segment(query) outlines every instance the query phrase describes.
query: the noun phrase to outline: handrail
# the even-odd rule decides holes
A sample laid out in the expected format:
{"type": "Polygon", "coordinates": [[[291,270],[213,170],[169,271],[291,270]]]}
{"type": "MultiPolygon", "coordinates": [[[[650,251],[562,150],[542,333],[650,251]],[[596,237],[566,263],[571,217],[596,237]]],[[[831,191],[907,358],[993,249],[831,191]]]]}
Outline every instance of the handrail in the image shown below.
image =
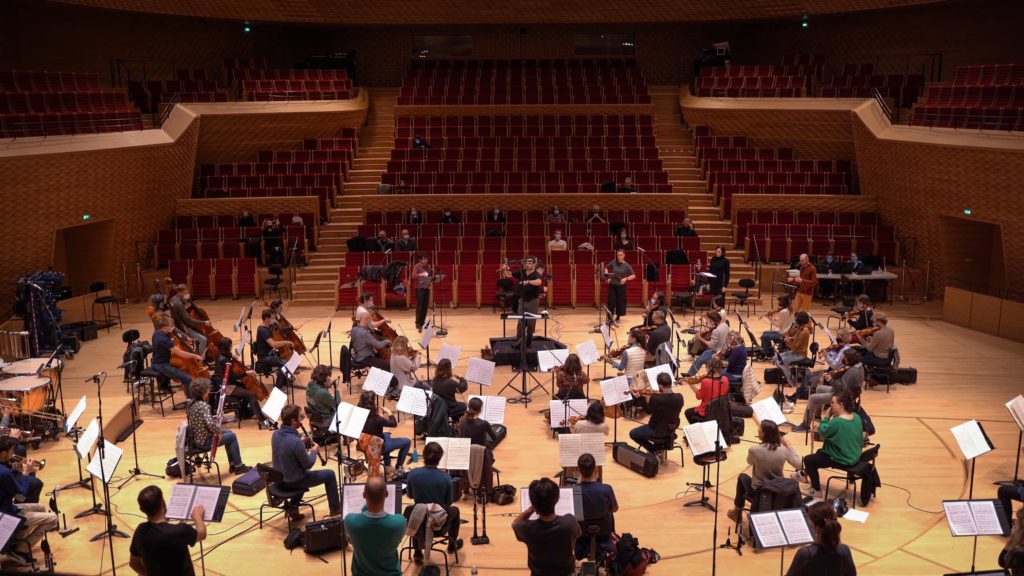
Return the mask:
{"type": "Polygon", "coordinates": [[[891,123],[895,124],[898,119],[898,112],[893,110],[889,105],[885,98],[877,88],[872,88],[872,97],[876,100],[891,123]]]}
{"type": "Polygon", "coordinates": [[[0,138],[12,138],[12,139],[44,136],[60,136],[86,134],[94,134],[142,130],[142,126],[138,123],[136,118],[92,118],[43,120],[30,119],[26,117],[12,117],[6,119],[0,126],[0,138]]]}
{"type": "Polygon", "coordinates": [[[180,101],[180,93],[173,93],[170,99],[165,103],[165,107],[161,112],[160,118],[158,124],[161,128],[168,118],[173,109],[180,101]]]}

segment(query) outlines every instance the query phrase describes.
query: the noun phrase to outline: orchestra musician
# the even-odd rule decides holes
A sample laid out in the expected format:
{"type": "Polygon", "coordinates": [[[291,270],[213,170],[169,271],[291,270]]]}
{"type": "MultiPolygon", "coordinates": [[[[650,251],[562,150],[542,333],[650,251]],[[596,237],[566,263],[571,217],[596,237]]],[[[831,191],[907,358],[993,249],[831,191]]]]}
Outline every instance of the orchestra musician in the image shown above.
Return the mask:
{"type": "Polygon", "coordinates": [[[865,376],[859,353],[855,350],[848,348],[843,353],[841,357],[842,366],[829,370],[822,376],[822,382],[809,397],[803,421],[800,425],[792,427],[794,432],[801,432],[809,430],[811,423],[821,412],[822,408],[830,402],[832,395],[844,395],[848,393],[854,395],[855,390],[860,390],[864,383],[865,376]]]}
{"type": "Polygon", "coordinates": [[[727,337],[727,347],[715,356],[721,359],[725,364],[725,368],[722,374],[728,379],[730,386],[730,392],[735,396],[742,397],[742,389],[743,371],[747,365],[748,352],[746,348],[743,344],[742,339],[739,333],[735,331],[729,331],[727,337]]]}
{"type": "Polygon", "coordinates": [[[788,331],[792,324],[794,315],[791,299],[788,295],[781,295],[778,299],[778,308],[761,316],[766,317],[770,320],[769,330],[763,332],[760,339],[761,345],[761,350],[767,354],[771,353],[773,343],[783,344],[784,340],[784,334],[788,331]]]}
{"type": "Polygon", "coordinates": [[[378,356],[374,351],[389,347],[393,344],[390,341],[376,338],[371,331],[371,317],[369,311],[357,312],[357,325],[352,328],[351,333],[350,348],[353,366],[357,368],[375,367],[385,371],[390,370],[390,361],[378,356]]]}
{"type": "Polygon", "coordinates": [[[852,347],[851,333],[847,328],[842,327],[837,330],[835,343],[818,352],[818,359],[825,362],[826,366],[825,370],[810,372],[805,373],[803,382],[795,393],[787,398],[790,402],[795,402],[797,398],[806,398],[809,390],[818,386],[822,381],[825,373],[843,367],[843,354],[852,347]]]}
{"type": "Polygon", "coordinates": [[[158,292],[151,294],[149,298],[149,304],[147,311],[154,326],[154,330],[159,330],[159,318],[165,316],[167,312],[167,300],[165,295],[158,291],[158,292]]]}
{"type": "Polygon", "coordinates": [[[430,303],[431,289],[431,267],[429,264],[429,257],[427,253],[420,253],[417,262],[414,266],[411,274],[415,282],[416,311],[415,324],[417,331],[421,331],[425,323],[428,308],[430,303]]]}
{"type": "MultiPolygon", "coordinates": [[[[607,280],[608,285],[607,304],[608,310],[614,314],[614,319],[616,326],[626,313],[627,301],[627,293],[626,284],[636,278],[633,268],[625,260],[625,249],[619,246],[615,253],[615,260],[607,264],[605,271],[609,276],[607,280]]],[[[625,238],[625,232],[623,228],[621,240],[625,238]]]]}
{"type": "Polygon", "coordinates": [[[815,288],[817,284],[817,273],[816,269],[810,262],[808,255],[806,253],[799,255],[799,275],[795,280],[798,286],[794,306],[795,312],[805,311],[810,309],[815,288]]]}
{"type": "Polygon", "coordinates": [[[895,334],[893,329],[889,326],[887,317],[884,313],[878,312],[873,315],[877,330],[868,337],[861,350],[861,360],[865,365],[874,366],[888,366],[890,362],[889,356],[895,345],[895,334]]]}
{"type": "Polygon", "coordinates": [[[230,430],[222,430],[217,422],[211,416],[209,401],[211,386],[210,380],[203,378],[194,381],[190,392],[190,401],[187,408],[187,425],[189,447],[203,452],[211,449],[215,438],[219,439],[218,444],[224,447],[229,459],[230,473],[241,475],[252,468],[244,464],[241,459],[239,442],[234,432],[230,430]]]}
{"type": "Polygon", "coordinates": [[[609,426],[605,419],[604,408],[602,403],[597,400],[589,402],[585,416],[571,416],[569,421],[570,427],[570,432],[574,434],[593,433],[607,434],[609,431],[609,426]]]}
{"type": "MultiPolygon", "coordinates": [[[[364,292],[359,295],[359,304],[355,311],[353,318],[354,319],[361,313],[366,313],[372,317],[372,312],[375,308],[372,293],[364,292]]],[[[375,321],[371,319],[371,325],[373,329],[377,329],[386,324],[390,324],[392,320],[382,317],[381,319],[375,321]]]]}
{"type": "Polygon", "coordinates": [[[282,368],[287,364],[280,356],[279,349],[291,346],[291,342],[284,340],[278,340],[273,337],[273,327],[276,321],[275,314],[272,309],[268,308],[261,312],[261,325],[257,328],[255,340],[253,345],[257,358],[256,365],[257,371],[269,373],[276,369],[277,373],[275,387],[283,390],[287,385],[288,377],[282,368]]]}
{"type": "Polygon", "coordinates": [[[176,294],[170,298],[169,306],[172,317],[177,328],[191,337],[196,344],[195,350],[203,354],[207,349],[207,338],[197,329],[201,326],[212,326],[211,321],[203,321],[193,318],[187,311],[184,302],[190,300],[190,294],[188,288],[185,284],[178,284],[175,288],[176,294]]]}
{"type": "Polygon", "coordinates": [[[582,399],[586,397],[582,388],[587,381],[579,357],[575,354],[569,354],[563,364],[556,369],[556,382],[557,390],[555,397],[560,400],[571,399],[582,399]]]}
{"type": "Polygon", "coordinates": [[[408,338],[404,336],[399,336],[393,341],[390,362],[390,370],[397,380],[397,385],[394,391],[395,395],[400,395],[402,388],[406,386],[427,387],[420,384],[415,372],[421,367],[420,351],[411,349],[408,338]]]}
{"type": "Polygon", "coordinates": [[[776,423],[770,420],[762,420],[757,435],[761,443],[750,448],[747,455],[747,463],[752,466],[751,474],[741,473],[737,479],[734,507],[727,512],[728,519],[738,523],[740,521],[741,513],[746,503],[745,496],[758,490],[766,482],[773,480],[784,478],[784,465],[788,463],[795,468],[802,467],[802,459],[780,432],[776,423]]]}
{"type": "Polygon", "coordinates": [[[642,326],[651,326],[654,324],[650,314],[657,310],[661,310],[667,319],[668,317],[668,307],[666,303],[666,298],[664,292],[660,291],[655,291],[649,299],[643,313],[644,322],[643,322],[642,326]]]}
{"type": "Polygon", "coordinates": [[[23,519],[24,523],[16,536],[27,541],[30,550],[26,553],[14,546],[10,547],[7,552],[8,557],[25,566],[32,566],[31,550],[43,539],[44,532],[57,530],[59,526],[57,515],[49,511],[42,504],[25,501],[15,502],[15,499],[28,496],[29,486],[28,477],[35,465],[30,459],[23,459],[20,466],[16,468],[12,466],[11,462],[17,442],[13,437],[0,437],[0,512],[23,519]]]}
{"type": "Polygon", "coordinates": [[[154,315],[154,324],[158,324],[158,329],[153,333],[152,346],[151,369],[172,380],[180,382],[185,390],[185,394],[189,396],[189,388],[193,379],[187,374],[171,364],[171,358],[174,357],[201,362],[204,360],[202,355],[187,352],[176,346],[171,336],[175,328],[171,319],[163,315],[154,315]]]}
{"type": "Polygon", "coordinates": [[[364,424],[362,432],[380,438],[383,442],[381,452],[384,462],[384,472],[386,478],[404,475],[404,466],[412,443],[410,438],[396,438],[389,432],[384,432],[384,428],[395,428],[398,424],[397,420],[388,407],[382,406],[378,411],[376,395],[373,391],[365,391],[360,395],[358,406],[367,410],[369,415],[364,424]],[[397,465],[393,467],[391,453],[398,450],[397,465]]]}
{"type": "Polygon", "coordinates": [[[871,301],[869,295],[862,294],[856,297],[854,308],[846,313],[846,320],[853,329],[859,331],[874,327],[874,313],[871,301]]]}
{"type": "MultiPolygon", "coordinates": [[[[18,428],[11,426],[13,416],[11,408],[4,406],[2,410],[2,419],[0,419],[0,434],[15,439],[17,442],[14,447],[14,455],[23,459],[27,459],[28,447],[25,441],[29,434],[18,428]]],[[[27,482],[27,488],[24,497],[24,502],[33,503],[37,503],[42,492],[44,485],[43,481],[37,478],[35,469],[32,469],[25,479],[27,482]]]]}
{"type": "Polygon", "coordinates": [[[610,364],[617,370],[622,371],[631,385],[635,375],[643,369],[646,355],[646,352],[641,345],[643,338],[643,333],[634,329],[629,332],[627,339],[627,346],[618,352],[618,361],[612,361],[612,358],[616,357],[616,351],[600,357],[610,364]]]}
{"type": "Polygon", "coordinates": [[[333,395],[329,389],[332,367],[320,364],[313,369],[306,391],[306,412],[313,424],[329,423],[333,417],[341,401],[340,394],[336,388],[333,395]]]}
{"type": "Polygon", "coordinates": [[[723,364],[715,358],[707,363],[707,375],[697,383],[688,378],[686,380],[700,402],[697,407],[690,408],[685,411],[685,417],[690,424],[701,422],[708,420],[707,409],[711,402],[719,397],[727,395],[729,388],[729,383],[727,377],[719,375],[723,364]]]}
{"type": "Polygon", "coordinates": [[[301,521],[305,516],[298,510],[298,504],[301,499],[301,492],[318,485],[324,484],[329,508],[329,516],[340,516],[341,510],[337,478],[333,470],[327,469],[311,470],[318,458],[320,446],[313,442],[308,450],[298,431],[305,416],[301,408],[290,403],[281,410],[281,427],[273,432],[271,441],[273,468],[283,475],[282,489],[300,491],[300,495],[292,499],[286,513],[292,521],[301,521]]]}
{"type": "Polygon", "coordinates": [[[451,361],[446,358],[440,360],[437,364],[431,387],[434,394],[446,401],[449,417],[454,425],[467,410],[467,405],[458,399],[457,394],[465,393],[468,388],[468,382],[462,376],[457,379],[453,376],[451,361]]]}
{"type": "Polygon", "coordinates": [[[211,378],[211,383],[216,394],[223,393],[243,400],[254,418],[258,418],[262,427],[272,428],[273,424],[266,419],[263,415],[257,394],[246,387],[242,380],[247,377],[255,379],[256,384],[262,386],[257,377],[256,372],[247,368],[240,358],[236,356],[232,348],[233,341],[225,336],[218,345],[219,353],[211,378]],[[237,371],[232,368],[236,365],[241,366],[242,370],[237,371]]]}
{"type": "Polygon", "coordinates": [[[655,365],[659,363],[657,359],[659,349],[671,341],[672,334],[671,329],[666,322],[665,312],[663,308],[659,308],[654,310],[650,315],[652,324],[647,333],[646,354],[645,360],[648,364],[655,365]]]}
{"type": "MultiPolygon", "coordinates": [[[[518,298],[517,314],[522,316],[527,313],[537,314],[539,310],[539,298],[542,292],[544,281],[538,269],[538,262],[535,256],[527,256],[523,261],[523,268],[510,274],[513,278],[519,281],[516,290],[518,298]]],[[[531,345],[536,325],[536,320],[520,320],[518,323],[516,347],[524,345],[528,348],[531,345]]],[[[509,271],[507,263],[503,265],[502,270],[509,271]]]]}
{"type": "Polygon", "coordinates": [[[802,310],[796,313],[794,323],[786,333],[784,337],[784,343],[789,349],[788,355],[791,357],[807,357],[809,345],[811,338],[811,332],[810,315],[805,311],[802,310]]]}
{"type": "MultiPolygon", "coordinates": [[[[639,445],[651,453],[657,452],[659,447],[671,438],[680,423],[680,414],[684,405],[684,399],[682,395],[672,391],[672,379],[667,373],[659,373],[657,379],[659,393],[651,395],[648,401],[648,410],[651,415],[648,423],[637,427],[630,431],[629,437],[639,445]]],[[[664,462],[664,454],[658,455],[664,462]]]]}
{"type": "Polygon", "coordinates": [[[854,402],[850,395],[832,394],[830,405],[819,426],[818,431],[824,442],[822,448],[815,453],[805,456],[803,462],[805,469],[803,473],[797,473],[796,478],[802,483],[810,483],[810,488],[804,493],[812,497],[820,497],[821,493],[819,470],[823,468],[834,468],[837,464],[846,467],[855,465],[860,458],[863,446],[863,435],[864,429],[861,417],[856,412],[854,402]]]}
{"type": "Polygon", "coordinates": [[[695,341],[706,348],[693,362],[686,374],[687,378],[695,376],[700,369],[710,361],[715,353],[720,352],[726,348],[728,341],[729,326],[717,310],[713,310],[704,315],[710,325],[709,330],[695,335],[695,341]]]}

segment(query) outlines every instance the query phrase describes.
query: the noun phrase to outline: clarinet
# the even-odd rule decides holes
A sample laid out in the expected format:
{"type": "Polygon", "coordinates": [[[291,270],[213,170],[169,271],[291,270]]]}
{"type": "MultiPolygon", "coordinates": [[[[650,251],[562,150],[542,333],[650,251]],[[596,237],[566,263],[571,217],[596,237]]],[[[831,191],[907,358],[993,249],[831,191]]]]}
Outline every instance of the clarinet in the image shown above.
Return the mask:
{"type": "MultiPolygon", "coordinates": [[[[303,425],[300,423],[299,427],[303,434],[303,441],[307,449],[312,448],[313,442],[310,436],[303,425]]],[[[322,466],[327,464],[327,459],[326,454],[319,450],[318,449],[317,453],[322,466]]]]}

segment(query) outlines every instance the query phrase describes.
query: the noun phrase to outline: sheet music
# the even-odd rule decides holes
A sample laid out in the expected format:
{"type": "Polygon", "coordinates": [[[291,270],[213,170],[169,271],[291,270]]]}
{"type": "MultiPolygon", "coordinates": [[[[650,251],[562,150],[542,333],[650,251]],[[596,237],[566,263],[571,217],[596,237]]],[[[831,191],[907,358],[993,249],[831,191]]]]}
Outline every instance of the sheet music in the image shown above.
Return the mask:
{"type": "Polygon", "coordinates": [[[189,516],[196,506],[202,505],[204,508],[203,520],[208,522],[213,521],[215,511],[216,511],[221,493],[221,487],[207,486],[197,486],[195,492],[193,503],[189,512],[189,516]]]}
{"type": "Polygon", "coordinates": [[[11,538],[17,531],[21,524],[21,518],[15,515],[4,514],[0,514],[0,549],[4,549],[11,538]]]}
{"type": "Polygon", "coordinates": [[[597,349],[596,345],[593,340],[588,340],[575,346],[576,353],[585,367],[600,361],[600,354],[597,349]]]}
{"type": "Polygon", "coordinates": [[[287,362],[283,370],[286,370],[287,374],[294,376],[300,365],[302,360],[302,355],[297,353],[293,353],[291,357],[287,362]]]}
{"type": "Polygon", "coordinates": [[[395,376],[390,372],[375,367],[371,367],[362,385],[363,391],[371,391],[380,396],[386,395],[392,379],[395,376]]]}
{"type": "MultiPolygon", "coordinates": [[[[582,509],[578,515],[575,509],[574,487],[560,487],[560,497],[555,506],[555,515],[570,515],[582,517],[582,509]]],[[[521,512],[526,511],[532,504],[529,498],[529,487],[520,487],[520,496],[521,512]]],[[[535,520],[539,518],[538,514],[534,513],[529,520],[535,520]]]]}
{"type": "Polygon", "coordinates": [[[766,398],[762,400],[751,404],[753,411],[753,416],[758,425],[763,421],[771,421],[779,425],[784,424],[788,422],[778,403],[771,398],[766,398]]]}
{"type": "Polygon", "coordinates": [[[346,402],[341,402],[338,406],[336,413],[331,419],[331,423],[329,427],[329,431],[339,433],[344,436],[351,438],[357,438],[361,435],[367,419],[369,415],[369,410],[346,402]]]}
{"type": "Polygon", "coordinates": [[[617,405],[632,399],[629,389],[628,379],[624,376],[620,376],[601,381],[600,384],[605,405],[610,406],[617,405]]]}
{"type": "Polygon", "coordinates": [[[264,415],[273,422],[279,420],[283,407],[286,405],[288,399],[286,393],[275,387],[271,391],[268,399],[261,408],[264,415]]]}
{"type": "Polygon", "coordinates": [[[602,466],[606,464],[604,439],[604,435],[597,433],[587,433],[583,434],[559,434],[559,458],[560,466],[564,468],[573,468],[577,466],[579,458],[582,454],[588,453],[593,456],[597,465],[602,466]]]}
{"type": "Polygon", "coordinates": [[[973,536],[978,534],[978,528],[973,515],[968,501],[944,501],[943,504],[947,521],[951,531],[954,536],[973,536]]]}
{"type": "Polygon", "coordinates": [[[1020,429],[1024,432],[1024,395],[1019,395],[1005,404],[1020,429]]]}
{"type": "Polygon", "coordinates": [[[553,350],[542,350],[537,352],[538,364],[538,369],[543,372],[549,372],[554,368],[562,366],[565,362],[569,354],[568,349],[557,349],[553,350]]]}
{"type": "Polygon", "coordinates": [[[470,438],[427,437],[424,444],[425,445],[431,442],[436,442],[443,448],[443,456],[437,468],[451,470],[469,470],[470,449],[471,443],[470,438]]]}
{"type": "Polygon", "coordinates": [[[93,418],[79,438],[76,448],[79,458],[88,458],[89,452],[95,444],[99,436],[99,426],[97,418],[93,418]]]}
{"type": "Polygon", "coordinates": [[[241,308],[240,314],[236,322],[233,326],[233,331],[239,332],[245,321],[246,310],[246,306],[244,304],[241,308]]]}
{"type": "Polygon", "coordinates": [[[798,545],[813,542],[814,537],[809,527],[806,519],[802,511],[797,509],[776,511],[787,541],[789,545],[798,545]]]}
{"type": "Polygon", "coordinates": [[[866,523],[869,516],[869,513],[862,510],[850,508],[842,518],[845,520],[857,522],[862,523],[866,523]]]}
{"type": "Polygon", "coordinates": [[[65,423],[64,429],[65,433],[69,432],[74,427],[86,408],[87,404],[87,396],[83,395],[74,408],[65,423]]]}
{"type": "Polygon", "coordinates": [[[242,331],[238,346],[234,352],[240,357],[242,357],[245,346],[250,340],[250,332],[248,326],[245,326],[242,331]]]}
{"type": "Polygon", "coordinates": [[[466,381],[485,386],[492,386],[493,376],[495,368],[494,362],[474,357],[470,357],[468,363],[468,367],[466,373],[466,381]]]}
{"type": "Polygon", "coordinates": [[[171,519],[185,519],[189,518],[191,510],[191,505],[195,490],[195,485],[187,484],[176,484],[172,486],[172,491],[170,496],[167,500],[166,509],[166,516],[171,519]]]}
{"type": "Polygon", "coordinates": [[[600,328],[600,335],[601,333],[606,348],[610,348],[613,342],[610,333],[609,329],[607,324],[602,324],[600,328]]]}
{"type": "Polygon", "coordinates": [[[726,450],[728,445],[718,426],[717,421],[707,421],[686,426],[683,430],[688,441],[693,454],[698,455],[715,452],[715,439],[716,433],[718,438],[718,447],[720,451],[726,450]]]}
{"type": "Polygon", "coordinates": [[[978,535],[1003,535],[1002,527],[995,507],[995,503],[991,500],[969,501],[971,512],[974,518],[978,535]]]}
{"type": "MultiPolygon", "coordinates": [[[[550,428],[562,428],[570,426],[566,420],[566,407],[562,400],[549,400],[550,420],[550,428]]],[[[568,417],[577,416],[585,416],[588,407],[589,399],[570,399],[568,402],[568,417]]]]}
{"type": "Polygon", "coordinates": [[[434,333],[434,327],[430,324],[428,319],[427,324],[424,325],[419,343],[420,347],[425,350],[428,349],[431,340],[432,340],[434,333]]]}
{"type": "Polygon", "coordinates": [[[775,512],[768,512],[764,513],[750,513],[750,521],[754,528],[761,546],[761,547],[766,548],[785,546],[787,543],[785,535],[778,517],[775,512]]]}
{"type": "Polygon", "coordinates": [[[956,440],[963,455],[966,460],[971,460],[992,450],[992,447],[982,431],[979,423],[975,420],[971,420],[950,429],[956,440]]]}
{"type": "Polygon", "coordinates": [[[444,359],[448,359],[454,369],[461,355],[461,349],[447,343],[443,343],[440,348],[438,354],[438,363],[444,359]]]}
{"type": "Polygon", "coordinates": [[[123,455],[123,450],[114,444],[105,440],[104,443],[104,457],[101,463],[98,450],[87,466],[87,470],[92,474],[100,478],[104,482],[109,482],[115,470],[123,455]]]}
{"type": "Polygon", "coordinates": [[[480,398],[483,403],[481,417],[490,424],[504,424],[504,420],[507,400],[504,396],[477,396],[471,395],[468,399],[480,398]]]}
{"type": "Polygon", "coordinates": [[[659,390],[659,386],[657,382],[657,378],[659,374],[663,373],[667,374],[674,383],[674,373],[670,364],[664,364],[645,369],[645,370],[651,390],[659,390]]]}
{"type": "MultiPolygon", "coordinates": [[[[365,500],[363,494],[365,484],[344,484],[342,498],[342,517],[350,513],[360,513],[365,505],[365,500]]],[[[385,501],[384,511],[390,513],[401,513],[396,502],[397,498],[397,485],[393,483],[387,483],[387,495],[385,501]]]]}
{"type": "Polygon", "coordinates": [[[429,399],[432,394],[432,391],[417,388],[410,386],[404,386],[401,390],[399,399],[396,405],[396,410],[416,416],[425,416],[428,406],[429,399]]]}

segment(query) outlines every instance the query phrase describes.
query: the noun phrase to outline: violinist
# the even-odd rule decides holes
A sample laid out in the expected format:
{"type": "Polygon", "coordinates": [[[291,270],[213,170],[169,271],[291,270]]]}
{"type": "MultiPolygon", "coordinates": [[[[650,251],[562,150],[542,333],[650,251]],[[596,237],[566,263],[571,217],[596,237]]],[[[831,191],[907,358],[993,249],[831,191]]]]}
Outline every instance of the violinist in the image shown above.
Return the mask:
{"type": "Polygon", "coordinates": [[[381,370],[390,371],[390,362],[375,354],[375,350],[391,347],[391,342],[386,340],[378,339],[374,336],[371,330],[371,315],[367,312],[357,313],[357,325],[352,328],[350,346],[353,367],[360,368],[376,367],[381,370]]]}
{"type": "Polygon", "coordinates": [[[700,368],[709,362],[714,354],[725,349],[728,341],[729,326],[717,310],[712,310],[705,316],[710,325],[710,333],[705,331],[696,335],[695,340],[706,348],[694,361],[685,376],[692,377],[696,375],[700,368]]]}
{"type": "Polygon", "coordinates": [[[801,385],[793,395],[786,397],[790,402],[794,402],[799,398],[807,398],[809,390],[818,386],[827,372],[843,367],[843,356],[846,350],[851,349],[851,332],[844,327],[837,330],[835,343],[818,352],[819,359],[825,362],[827,369],[813,372],[807,372],[801,385]]]}
{"type": "Polygon", "coordinates": [[[262,324],[257,328],[255,341],[253,345],[257,358],[256,365],[257,370],[267,373],[278,370],[275,387],[282,389],[287,385],[287,376],[281,368],[287,364],[281,358],[277,350],[290,346],[291,342],[284,340],[277,340],[273,338],[273,326],[275,322],[274,311],[268,308],[261,313],[262,324]]]}
{"type": "Polygon", "coordinates": [[[241,360],[233,352],[231,338],[223,337],[219,344],[219,356],[215,364],[211,382],[214,394],[224,394],[244,400],[253,418],[260,418],[260,425],[269,429],[273,425],[263,416],[258,396],[242,382],[247,377],[252,379],[256,385],[263,386],[259,382],[256,372],[247,368],[241,360]],[[240,371],[232,370],[235,364],[241,367],[240,371]]]}
{"type": "Polygon", "coordinates": [[[317,420],[322,423],[330,422],[334,415],[341,400],[339,393],[336,388],[332,395],[329,389],[332,372],[331,366],[320,365],[314,368],[307,386],[306,401],[306,411],[312,421],[317,420]]]}
{"type": "Polygon", "coordinates": [[[446,401],[449,416],[453,424],[459,420],[467,410],[467,405],[458,399],[457,394],[465,393],[468,388],[468,382],[462,376],[457,379],[453,376],[451,361],[447,359],[441,359],[437,364],[431,387],[434,394],[446,401]]]}
{"type": "Polygon", "coordinates": [[[615,356],[614,351],[612,354],[602,356],[602,359],[609,363],[616,369],[623,372],[630,384],[632,384],[634,376],[644,368],[644,364],[646,353],[641,344],[644,335],[638,330],[634,330],[629,331],[627,347],[620,351],[618,362],[613,362],[610,358],[615,356]]]}
{"type": "Polygon", "coordinates": [[[856,350],[848,349],[842,353],[842,367],[830,370],[824,374],[822,383],[818,385],[814,394],[809,395],[808,402],[803,421],[800,425],[792,427],[794,432],[803,432],[809,430],[812,421],[820,415],[822,409],[830,403],[833,395],[843,396],[849,393],[855,396],[859,396],[859,392],[864,382],[864,371],[860,356],[856,350]]]}
{"type": "Polygon", "coordinates": [[[153,336],[151,366],[153,370],[170,379],[181,382],[187,396],[193,379],[187,374],[171,364],[171,358],[175,357],[202,362],[204,356],[187,352],[176,346],[171,335],[174,331],[174,325],[170,318],[161,315],[154,317],[154,323],[159,325],[153,336]]]}
{"type": "Polygon", "coordinates": [[[666,321],[664,309],[659,308],[654,310],[651,314],[652,325],[647,334],[646,353],[645,361],[652,364],[657,364],[657,356],[659,348],[670,342],[672,334],[671,330],[666,321]]]}
{"type": "Polygon", "coordinates": [[[412,277],[415,282],[416,311],[415,324],[417,331],[421,331],[425,323],[428,308],[430,303],[431,289],[429,256],[425,253],[420,253],[418,259],[412,270],[412,277]]]}
{"type": "Polygon", "coordinates": [[[177,328],[181,331],[189,335],[196,343],[196,350],[201,353],[207,351],[207,338],[197,329],[201,326],[212,326],[211,321],[203,321],[192,318],[185,308],[185,301],[190,300],[190,294],[188,288],[185,284],[178,284],[175,288],[176,293],[170,300],[169,305],[172,317],[177,328]]]}
{"type": "MultiPolygon", "coordinates": [[[[372,317],[372,311],[375,307],[372,294],[365,292],[360,294],[359,299],[359,305],[356,310],[355,314],[356,318],[362,312],[364,312],[372,317]]],[[[371,320],[371,325],[374,329],[378,329],[384,324],[390,324],[391,320],[382,317],[380,320],[376,321],[371,320]]]]}
{"type": "Polygon", "coordinates": [[[586,377],[584,373],[580,359],[576,354],[569,354],[566,358],[565,362],[556,370],[556,384],[558,389],[555,395],[558,400],[573,399],[584,399],[586,397],[583,391],[583,386],[586,382],[586,377]]]}
{"type": "Polygon", "coordinates": [[[846,319],[854,330],[863,330],[874,327],[874,313],[869,295],[863,294],[856,297],[854,308],[846,314],[846,319]]]}
{"type": "Polygon", "coordinates": [[[657,310],[661,310],[667,319],[668,313],[668,309],[666,305],[666,298],[664,292],[660,291],[655,291],[652,295],[647,304],[643,313],[644,321],[643,326],[652,326],[654,323],[651,314],[657,310]]]}
{"type": "Polygon", "coordinates": [[[786,333],[784,337],[784,342],[789,349],[791,355],[803,357],[807,357],[811,334],[810,315],[805,311],[801,311],[796,314],[794,323],[786,333]]]}
{"type": "Polygon", "coordinates": [[[421,366],[420,354],[418,350],[411,349],[408,338],[404,336],[399,336],[393,341],[390,362],[390,370],[397,380],[397,386],[394,393],[400,395],[402,388],[406,386],[423,387],[419,385],[416,372],[421,366]]]}
{"type": "Polygon", "coordinates": [[[685,410],[685,417],[690,424],[708,421],[707,409],[711,402],[719,397],[727,395],[729,388],[729,380],[720,374],[722,363],[713,359],[706,364],[707,370],[707,375],[697,383],[686,380],[700,402],[698,406],[685,410]]]}
{"type": "Polygon", "coordinates": [[[651,396],[648,402],[648,409],[651,415],[648,423],[637,427],[630,431],[630,438],[649,452],[654,453],[659,450],[659,446],[664,446],[673,436],[680,423],[680,414],[684,405],[684,399],[682,395],[672,391],[672,379],[668,374],[660,373],[657,379],[659,393],[651,396]]]}
{"type": "Polygon", "coordinates": [[[890,362],[889,356],[892,350],[895,346],[895,334],[892,328],[888,326],[888,320],[885,314],[877,312],[874,316],[874,320],[878,329],[868,338],[861,351],[863,364],[871,366],[888,366],[890,362]]]}
{"type": "Polygon", "coordinates": [[[722,352],[716,356],[722,359],[725,364],[725,368],[722,374],[728,379],[730,387],[730,392],[735,396],[742,398],[742,376],[747,363],[748,356],[746,347],[742,344],[742,339],[739,333],[735,331],[729,331],[727,338],[727,346],[722,352]]]}
{"type": "Polygon", "coordinates": [[[784,339],[784,335],[792,325],[794,316],[791,299],[788,295],[783,295],[778,298],[778,308],[762,316],[769,318],[770,322],[769,330],[763,332],[761,336],[761,349],[766,353],[771,353],[773,343],[783,344],[784,339]]]}

